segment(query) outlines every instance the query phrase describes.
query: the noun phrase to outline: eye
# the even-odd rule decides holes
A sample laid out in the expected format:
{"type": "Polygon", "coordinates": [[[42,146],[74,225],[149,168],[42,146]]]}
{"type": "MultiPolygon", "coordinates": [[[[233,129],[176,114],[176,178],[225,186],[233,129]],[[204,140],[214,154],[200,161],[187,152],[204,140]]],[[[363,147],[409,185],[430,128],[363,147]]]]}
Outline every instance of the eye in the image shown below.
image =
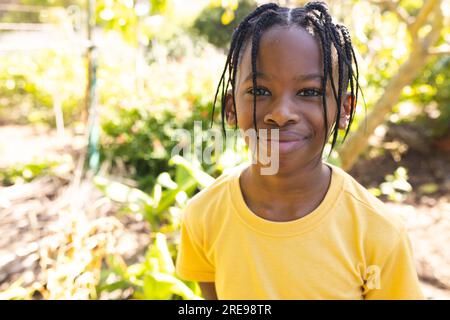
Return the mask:
{"type": "Polygon", "coordinates": [[[311,97],[312,96],[321,96],[322,94],[321,90],[317,89],[306,89],[299,91],[298,95],[303,96],[311,97]]]}
{"type": "Polygon", "coordinates": [[[270,96],[270,92],[264,88],[258,87],[255,91],[252,87],[251,89],[246,92],[251,95],[262,96],[270,96]]]}

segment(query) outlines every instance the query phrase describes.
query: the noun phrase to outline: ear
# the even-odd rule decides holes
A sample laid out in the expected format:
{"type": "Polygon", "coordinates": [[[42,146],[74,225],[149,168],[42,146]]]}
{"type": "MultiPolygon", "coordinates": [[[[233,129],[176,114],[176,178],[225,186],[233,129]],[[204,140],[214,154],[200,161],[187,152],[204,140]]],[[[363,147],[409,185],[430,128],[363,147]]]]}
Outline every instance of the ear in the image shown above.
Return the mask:
{"type": "Polygon", "coordinates": [[[233,98],[232,91],[230,90],[228,90],[225,97],[225,115],[227,124],[231,126],[235,126],[236,124],[236,114],[234,110],[233,103],[233,98]]]}
{"type": "MultiPolygon", "coordinates": [[[[354,101],[354,99],[352,99],[352,94],[347,92],[344,96],[344,98],[341,106],[339,124],[339,129],[345,130],[347,127],[349,123],[350,116],[352,108],[352,101],[354,101]]],[[[353,106],[354,110],[355,106],[353,106]]]]}

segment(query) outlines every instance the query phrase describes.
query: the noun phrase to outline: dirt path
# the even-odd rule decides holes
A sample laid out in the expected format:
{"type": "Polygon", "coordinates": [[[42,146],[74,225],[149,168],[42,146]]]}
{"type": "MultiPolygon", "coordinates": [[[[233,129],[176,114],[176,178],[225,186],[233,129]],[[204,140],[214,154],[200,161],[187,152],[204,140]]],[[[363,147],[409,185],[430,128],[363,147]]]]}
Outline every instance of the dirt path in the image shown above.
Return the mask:
{"type": "Polygon", "coordinates": [[[387,203],[389,208],[403,217],[406,223],[416,262],[416,267],[423,286],[424,294],[431,299],[450,299],[450,250],[448,250],[450,242],[450,204],[447,199],[443,198],[432,207],[424,206],[424,205],[415,207],[410,205],[387,203]]]}

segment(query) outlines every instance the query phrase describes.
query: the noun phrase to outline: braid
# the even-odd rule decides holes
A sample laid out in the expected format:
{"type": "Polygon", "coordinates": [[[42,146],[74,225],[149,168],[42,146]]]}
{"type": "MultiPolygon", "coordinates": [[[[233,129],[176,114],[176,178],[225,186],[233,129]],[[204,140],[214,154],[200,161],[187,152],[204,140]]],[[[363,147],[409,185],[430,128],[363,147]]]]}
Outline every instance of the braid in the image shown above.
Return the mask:
{"type": "MultiPolygon", "coordinates": [[[[341,25],[336,25],[332,23],[332,19],[325,4],[320,2],[315,2],[305,5],[306,11],[313,10],[320,12],[320,15],[313,12],[309,19],[319,32],[319,37],[321,30],[324,36],[320,37],[322,45],[324,58],[324,78],[326,78],[327,72],[330,76],[330,80],[333,93],[335,99],[338,107],[335,122],[332,130],[333,136],[330,153],[337,140],[338,128],[340,116],[340,108],[342,101],[342,96],[350,82],[351,96],[351,105],[349,125],[347,126],[344,141],[349,131],[355,111],[353,106],[356,105],[358,89],[356,92],[356,99],[355,95],[353,79],[352,57],[355,63],[357,75],[358,75],[358,68],[351,42],[350,36],[347,29],[341,25]],[[333,67],[331,49],[332,43],[337,52],[338,76],[338,88],[337,91],[334,82],[333,67]],[[344,70],[344,63],[346,67],[344,70]]],[[[326,116],[326,102],[324,102],[324,119],[326,116]]],[[[325,120],[325,127],[328,132],[328,127],[327,120],[325,120]]],[[[323,94],[323,101],[325,101],[325,91],[323,94]]],[[[356,81],[358,84],[358,77],[356,81]]]]}
{"type": "MultiPolygon", "coordinates": [[[[264,13],[256,24],[252,39],[251,61],[252,69],[252,78],[254,91],[257,87],[256,72],[257,74],[256,65],[257,55],[259,47],[259,43],[261,36],[262,32],[270,26],[274,19],[274,14],[275,12],[271,10],[264,13]]],[[[256,96],[254,93],[253,98],[253,120],[255,132],[257,133],[256,114],[256,96]]],[[[257,135],[258,139],[259,137],[258,133],[257,135]]]]}
{"type": "MultiPolygon", "coordinates": [[[[247,42],[251,40],[251,60],[253,87],[256,91],[257,83],[257,76],[256,64],[259,47],[259,43],[264,31],[275,25],[289,26],[295,25],[305,29],[318,39],[322,50],[323,60],[322,97],[323,117],[326,131],[324,145],[327,143],[329,125],[327,116],[328,112],[326,96],[326,87],[330,80],[332,92],[337,104],[337,115],[332,127],[332,139],[330,153],[337,141],[339,120],[341,114],[340,107],[346,90],[350,87],[351,99],[350,119],[343,140],[346,138],[354,118],[355,108],[358,100],[359,84],[359,72],[356,57],[348,30],[345,26],[333,22],[327,6],[324,2],[315,1],[307,3],[304,7],[290,9],[281,7],[273,3],[266,4],[259,7],[243,19],[233,33],[229,51],[223,71],[214,98],[211,122],[212,127],[214,116],[215,106],[220,89],[221,91],[221,111],[222,129],[226,138],[225,121],[226,95],[231,84],[233,108],[236,115],[236,129],[238,125],[235,100],[236,78],[241,55],[244,51],[247,42]],[[337,89],[335,83],[334,70],[335,56],[337,60],[337,89]],[[229,75],[226,80],[227,70],[229,75]]],[[[254,128],[257,133],[256,112],[256,95],[253,94],[253,120],[254,128]]]]}
{"type": "MultiPolygon", "coordinates": [[[[336,144],[338,131],[336,127],[338,124],[340,118],[341,110],[340,106],[342,102],[342,94],[344,94],[343,90],[344,82],[344,78],[343,69],[344,59],[338,59],[338,94],[335,93],[335,98],[337,102],[337,112],[335,125],[333,129],[333,136],[332,145],[336,144]]],[[[343,53],[343,43],[340,32],[336,28],[332,28],[331,33],[334,39],[334,44],[338,52],[345,57],[343,53]]]]}
{"type": "MultiPolygon", "coordinates": [[[[238,40],[237,47],[238,48],[234,57],[233,58],[233,63],[230,72],[232,76],[230,79],[232,87],[233,108],[235,113],[236,113],[235,92],[235,81],[237,73],[239,61],[239,53],[242,49],[243,44],[248,32],[248,29],[244,29],[240,35],[238,40]]],[[[236,117],[236,128],[238,123],[237,119],[237,115],[236,117]]]]}
{"type": "MultiPolygon", "coordinates": [[[[352,73],[351,67],[352,68],[351,64],[352,58],[355,63],[356,69],[356,76],[355,80],[358,85],[359,83],[359,74],[357,62],[352,46],[351,41],[350,35],[347,28],[343,25],[337,25],[343,37],[346,56],[346,63],[349,69],[348,73],[352,73]]],[[[352,123],[354,116],[354,105],[358,98],[358,90],[355,91],[354,79],[351,75],[349,78],[349,82],[351,93],[351,106],[349,124],[346,129],[345,135],[344,136],[344,140],[347,136],[352,123]]]]}
{"type": "MultiPolygon", "coordinates": [[[[320,20],[324,20],[326,24],[331,24],[332,22],[331,16],[330,16],[327,5],[323,2],[319,2],[313,1],[315,2],[310,2],[305,5],[304,7],[307,11],[311,11],[315,10],[320,12],[321,13],[320,20]]],[[[315,14],[314,14],[314,15],[318,16],[315,14]]]]}
{"type": "MultiPolygon", "coordinates": [[[[326,97],[326,93],[325,91],[327,86],[328,78],[328,74],[330,74],[332,84],[333,82],[332,73],[328,71],[330,71],[332,63],[331,57],[331,53],[330,42],[327,31],[319,19],[317,15],[311,15],[306,18],[314,25],[317,30],[319,30],[318,34],[320,39],[322,48],[324,61],[323,60],[323,65],[324,73],[322,83],[323,90],[322,94],[323,110],[324,110],[323,117],[325,125],[326,131],[327,133],[328,131],[327,102],[326,97]]],[[[327,142],[327,138],[325,134],[324,141],[324,146],[327,142]]]]}

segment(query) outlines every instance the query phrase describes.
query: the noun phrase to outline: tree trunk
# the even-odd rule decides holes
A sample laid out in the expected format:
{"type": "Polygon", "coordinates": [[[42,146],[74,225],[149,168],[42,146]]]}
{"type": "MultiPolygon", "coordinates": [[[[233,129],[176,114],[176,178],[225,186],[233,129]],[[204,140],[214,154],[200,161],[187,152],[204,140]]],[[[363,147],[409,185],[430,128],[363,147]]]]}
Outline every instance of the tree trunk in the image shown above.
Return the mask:
{"type": "Polygon", "coordinates": [[[397,75],[392,78],[386,87],[382,96],[376,102],[365,120],[360,125],[356,131],[349,135],[344,144],[337,150],[341,159],[342,168],[345,170],[350,170],[362,152],[364,152],[368,145],[368,139],[378,126],[383,123],[398,100],[404,87],[412,82],[420,72],[425,65],[430,55],[429,50],[437,41],[443,27],[443,19],[440,7],[441,1],[437,1],[433,9],[434,14],[431,31],[422,39],[417,38],[413,36],[417,40],[417,44],[413,43],[411,52],[409,57],[401,66],[398,71],[397,75]]]}

